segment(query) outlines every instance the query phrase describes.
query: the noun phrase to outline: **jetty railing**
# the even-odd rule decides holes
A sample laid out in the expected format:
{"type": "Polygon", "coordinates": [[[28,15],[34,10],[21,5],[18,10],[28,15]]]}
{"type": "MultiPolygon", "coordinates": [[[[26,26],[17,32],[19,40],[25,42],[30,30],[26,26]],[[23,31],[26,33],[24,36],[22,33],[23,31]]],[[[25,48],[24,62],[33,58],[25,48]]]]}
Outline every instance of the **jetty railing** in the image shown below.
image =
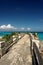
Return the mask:
{"type": "Polygon", "coordinates": [[[31,40],[33,40],[31,34],[29,34],[30,38],[30,49],[32,57],[32,65],[43,65],[43,60],[38,47],[37,47],[36,43],[31,40]]]}
{"type": "Polygon", "coordinates": [[[17,39],[8,46],[6,47],[1,48],[0,52],[1,54],[0,53],[0,58],[9,51],[9,50],[14,44],[18,42],[18,40],[19,40],[26,35],[24,34],[19,38],[17,39]]]}
{"type": "Polygon", "coordinates": [[[30,49],[32,55],[32,39],[31,34],[29,34],[30,40],[30,49]]]}
{"type": "Polygon", "coordinates": [[[33,64],[36,65],[43,65],[43,60],[40,53],[38,48],[35,43],[34,41],[33,43],[33,54],[32,52],[33,60],[33,64]]]}

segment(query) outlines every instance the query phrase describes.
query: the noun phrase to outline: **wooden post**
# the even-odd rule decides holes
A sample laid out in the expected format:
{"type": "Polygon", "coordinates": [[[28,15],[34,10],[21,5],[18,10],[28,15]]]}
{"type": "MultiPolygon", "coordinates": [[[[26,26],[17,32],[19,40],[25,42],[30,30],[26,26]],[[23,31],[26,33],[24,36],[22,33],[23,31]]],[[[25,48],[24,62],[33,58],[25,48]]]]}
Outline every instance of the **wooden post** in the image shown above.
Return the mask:
{"type": "Polygon", "coordinates": [[[36,44],[35,43],[34,41],[33,48],[33,52],[34,58],[36,62],[35,64],[38,65],[43,65],[43,60],[41,56],[38,48],[36,44]]]}

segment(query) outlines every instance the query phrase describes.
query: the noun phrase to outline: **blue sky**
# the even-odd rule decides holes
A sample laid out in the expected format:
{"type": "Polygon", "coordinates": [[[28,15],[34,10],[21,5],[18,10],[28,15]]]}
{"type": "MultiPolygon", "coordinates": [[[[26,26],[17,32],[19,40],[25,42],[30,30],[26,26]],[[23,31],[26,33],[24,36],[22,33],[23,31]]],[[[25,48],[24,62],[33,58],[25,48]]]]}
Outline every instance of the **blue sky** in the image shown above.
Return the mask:
{"type": "Polygon", "coordinates": [[[21,29],[22,28],[24,30],[39,31],[43,31],[43,0],[0,0],[0,29],[2,29],[1,26],[2,28],[4,24],[5,26],[5,27],[9,25],[9,23],[11,27],[12,26],[16,28],[17,29],[21,29]]]}

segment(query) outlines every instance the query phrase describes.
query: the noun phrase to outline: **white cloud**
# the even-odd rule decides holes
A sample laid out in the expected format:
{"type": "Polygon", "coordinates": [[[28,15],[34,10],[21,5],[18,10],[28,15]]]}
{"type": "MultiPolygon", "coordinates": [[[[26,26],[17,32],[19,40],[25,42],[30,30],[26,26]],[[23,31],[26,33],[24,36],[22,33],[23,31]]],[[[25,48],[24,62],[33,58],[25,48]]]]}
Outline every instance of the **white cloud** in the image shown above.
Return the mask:
{"type": "Polygon", "coordinates": [[[24,30],[26,28],[22,27],[21,30],[24,30]]]}
{"type": "Polygon", "coordinates": [[[6,25],[4,25],[0,26],[0,30],[14,30],[18,29],[10,24],[6,25]]]}
{"type": "Polygon", "coordinates": [[[28,31],[32,30],[30,29],[32,28],[27,28],[28,31]]]}
{"type": "Polygon", "coordinates": [[[1,25],[0,27],[0,31],[15,31],[13,30],[21,31],[19,30],[23,31],[21,30],[26,31],[24,30],[30,31],[32,29],[30,28],[23,28],[25,27],[17,28],[15,27],[10,24],[6,25],[1,25]]]}

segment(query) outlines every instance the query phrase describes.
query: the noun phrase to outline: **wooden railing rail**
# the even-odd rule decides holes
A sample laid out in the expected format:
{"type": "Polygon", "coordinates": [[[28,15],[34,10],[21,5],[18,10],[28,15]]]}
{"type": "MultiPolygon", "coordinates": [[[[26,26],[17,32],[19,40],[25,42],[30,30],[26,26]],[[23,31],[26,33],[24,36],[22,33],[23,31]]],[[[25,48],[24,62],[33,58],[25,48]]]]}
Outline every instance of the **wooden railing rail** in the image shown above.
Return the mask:
{"type": "Polygon", "coordinates": [[[34,64],[39,65],[43,65],[43,60],[40,54],[38,47],[36,45],[34,41],[33,43],[33,54],[32,54],[34,58],[33,57],[34,63],[34,64]]]}

